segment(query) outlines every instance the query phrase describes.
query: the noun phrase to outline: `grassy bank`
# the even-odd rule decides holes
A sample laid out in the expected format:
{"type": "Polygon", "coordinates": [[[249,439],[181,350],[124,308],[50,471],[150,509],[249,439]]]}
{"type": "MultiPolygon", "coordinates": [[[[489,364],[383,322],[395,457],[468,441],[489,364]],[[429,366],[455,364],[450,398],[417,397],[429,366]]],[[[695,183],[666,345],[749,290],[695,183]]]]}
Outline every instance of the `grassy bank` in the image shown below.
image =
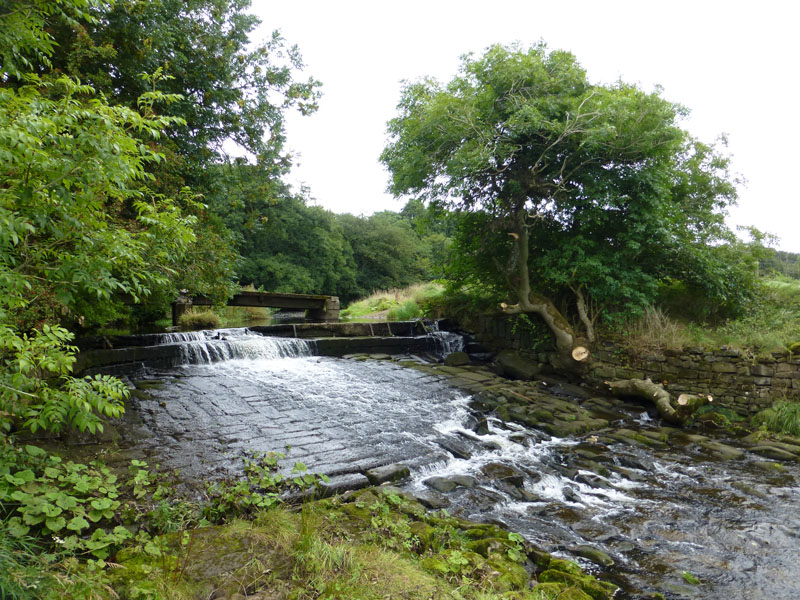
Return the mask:
{"type": "Polygon", "coordinates": [[[436,282],[416,284],[405,288],[378,291],[365,298],[352,303],[342,310],[341,317],[346,320],[382,320],[397,321],[408,320],[428,316],[430,303],[444,294],[444,287],[436,282]]]}
{"type": "Polygon", "coordinates": [[[209,485],[202,503],[179,496],[141,461],[133,461],[125,472],[115,473],[99,463],[77,464],[49,454],[33,446],[4,446],[0,455],[0,496],[4,513],[0,525],[0,597],[18,600],[57,599],[187,600],[213,598],[217,599],[302,600],[320,598],[431,600],[435,599],[490,600],[609,599],[616,588],[581,572],[577,564],[549,556],[526,543],[520,536],[495,526],[460,520],[442,511],[430,512],[394,487],[373,488],[323,500],[306,499],[300,506],[283,504],[280,492],[311,493],[321,479],[304,473],[301,464],[289,475],[280,475],[273,454],[246,461],[244,478],[209,485]]]}

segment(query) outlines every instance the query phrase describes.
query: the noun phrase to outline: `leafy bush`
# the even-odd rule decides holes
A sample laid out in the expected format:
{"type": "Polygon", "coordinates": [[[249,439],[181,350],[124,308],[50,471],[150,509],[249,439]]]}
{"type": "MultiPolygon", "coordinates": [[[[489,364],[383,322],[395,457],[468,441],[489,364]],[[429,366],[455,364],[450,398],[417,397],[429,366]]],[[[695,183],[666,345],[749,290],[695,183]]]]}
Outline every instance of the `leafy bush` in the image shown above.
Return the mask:
{"type": "Polygon", "coordinates": [[[202,311],[200,312],[188,312],[182,315],[179,319],[179,325],[182,330],[189,330],[212,329],[221,327],[221,321],[218,315],[211,311],[202,311]]]}
{"type": "Polygon", "coordinates": [[[386,311],[395,311],[391,316],[387,313],[386,318],[390,320],[404,320],[426,316],[431,316],[430,306],[444,293],[444,287],[438,282],[416,284],[403,288],[378,291],[365,298],[352,303],[340,313],[343,318],[355,318],[372,315],[386,311]],[[416,303],[416,310],[411,306],[410,302],[416,303]],[[398,316],[398,310],[403,314],[398,316]],[[401,308],[407,304],[407,308],[401,308]]]}

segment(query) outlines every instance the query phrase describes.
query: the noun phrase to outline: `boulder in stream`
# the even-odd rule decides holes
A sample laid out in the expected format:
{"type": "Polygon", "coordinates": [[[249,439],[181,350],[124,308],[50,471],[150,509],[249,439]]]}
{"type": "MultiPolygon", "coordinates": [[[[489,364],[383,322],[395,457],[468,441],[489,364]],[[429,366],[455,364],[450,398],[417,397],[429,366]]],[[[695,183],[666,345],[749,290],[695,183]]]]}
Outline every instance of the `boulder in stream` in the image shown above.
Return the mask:
{"type": "Polygon", "coordinates": [[[608,568],[615,564],[614,560],[606,553],[601,550],[589,545],[581,545],[571,547],[570,551],[577,556],[582,557],[600,566],[608,568]]]}
{"type": "Polygon", "coordinates": [[[383,483],[399,481],[410,477],[410,471],[408,465],[398,464],[392,464],[370,469],[364,473],[372,485],[379,485],[383,483]]]}

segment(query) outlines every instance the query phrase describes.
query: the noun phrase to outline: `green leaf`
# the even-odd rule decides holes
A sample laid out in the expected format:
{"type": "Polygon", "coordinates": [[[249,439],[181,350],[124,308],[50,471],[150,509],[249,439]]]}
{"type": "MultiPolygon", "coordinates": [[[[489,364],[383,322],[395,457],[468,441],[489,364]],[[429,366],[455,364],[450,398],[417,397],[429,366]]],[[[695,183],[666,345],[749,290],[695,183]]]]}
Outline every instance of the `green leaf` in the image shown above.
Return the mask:
{"type": "Polygon", "coordinates": [[[73,518],[67,523],[66,528],[73,531],[79,532],[89,527],[90,525],[88,521],[81,515],[78,515],[73,518]]]}
{"type": "Polygon", "coordinates": [[[31,456],[38,457],[47,455],[46,451],[38,447],[30,445],[25,445],[25,451],[31,456]]]}
{"type": "Polygon", "coordinates": [[[29,533],[30,529],[27,525],[23,524],[22,520],[18,517],[12,517],[7,523],[6,529],[12,536],[17,537],[23,537],[29,533]]]}
{"type": "Polygon", "coordinates": [[[66,524],[66,520],[63,516],[59,516],[55,518],[48,518],[45,522],[45,526],[52,532],[57,532],[64,528],[66,524]]]}

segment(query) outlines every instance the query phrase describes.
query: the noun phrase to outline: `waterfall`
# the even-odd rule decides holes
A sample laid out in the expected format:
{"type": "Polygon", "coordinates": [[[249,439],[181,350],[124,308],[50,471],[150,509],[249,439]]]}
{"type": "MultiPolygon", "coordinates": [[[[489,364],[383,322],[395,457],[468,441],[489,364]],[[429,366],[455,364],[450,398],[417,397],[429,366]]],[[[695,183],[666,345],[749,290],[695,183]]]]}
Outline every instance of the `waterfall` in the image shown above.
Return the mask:
{"type": "Polygon", "coordinates": [[[163,334],[160,340],[162,344],[180,344],[183,364],[205,364],[234,359],[266,359],[291,358],[312,355],[312,345],[309,341],[293,338],[268,337],[252,333],[246,329],[221,329],[190,332],[178,332],[163,334]]]}
{"type": "Polygon", "coordinates": [[[452,353],[464,351],[465,345],[463,336],[452,332],[440,330],[438,321],[424,321],[423,324],[427,332],[435,341],[436,354],[443,358],[452,353]]]}

